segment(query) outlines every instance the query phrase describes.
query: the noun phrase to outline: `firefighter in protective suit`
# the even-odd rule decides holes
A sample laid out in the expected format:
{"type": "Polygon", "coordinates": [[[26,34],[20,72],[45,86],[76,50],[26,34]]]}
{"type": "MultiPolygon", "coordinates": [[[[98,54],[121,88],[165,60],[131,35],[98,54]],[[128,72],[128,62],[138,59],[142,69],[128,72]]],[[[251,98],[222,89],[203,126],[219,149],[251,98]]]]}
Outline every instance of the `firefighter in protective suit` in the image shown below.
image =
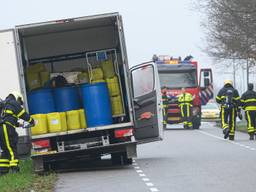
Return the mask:
{"type": "Polygon", "coordinates": [[[238,91],[233,87],[232,82],[231,80],[225,80],[224,82],[224,86],[219,92],[216,97],[216,101],[221,105],[221,123],[223,130],[224,137],[226,140],[229,136],[229,140],[234,140],[235,133],[236,119],[238,113],[240,119],[241,117],[240,108],[240,97],[238,91]]]}
{"type": "Polygon", "coordinates": [[[167,89],[166,87],[162,87],[161,91],[162,95],[163,111],[163,123],[165,129],[167,127],[168,113],[168,100],[167,93],[167,89]]]}
{"type": "Polygon", "coordinates": [[[186,92],[185,88],[182,88],[181,93],[178,97],[178,103],[180,108],[182,120],[184,125],[184,128],[193,128],[192,119],[192,106],[193,98],[191,94],[186,92]]]}
{"type": "Polygon", "coordinates": [[[22,95],[20,93],[16,92],[11,92],[4,101],[2,101],[1,117],[0,132],[0,146],[2,150],[0,161],[0,174],[5,174],[9,172],[9,171],[14,172],[18,172],[19,170],[19,165],[18,167],[19,161],[17,155],[18,134],[17,133],[15,129],[15,128],[19,126],[18,120],[21,119],[30,123],[32,127],[34,125],[34,121],[30,116],[29,114],[25,112],[24,108],[22,107],[23,103],[22,95]]]}
{"type": "Polygon", "coordinates": [[[254,140],[254,137],[256,125],[256,92],[254,91],[253,90],[253,84],[251,83],[248,84],[248,89],[241,97],[241,103],[242,107],[245,111],[245,115],[247,122],[248,133],[250,137],[249,139],[252,140],[254,140]]]}

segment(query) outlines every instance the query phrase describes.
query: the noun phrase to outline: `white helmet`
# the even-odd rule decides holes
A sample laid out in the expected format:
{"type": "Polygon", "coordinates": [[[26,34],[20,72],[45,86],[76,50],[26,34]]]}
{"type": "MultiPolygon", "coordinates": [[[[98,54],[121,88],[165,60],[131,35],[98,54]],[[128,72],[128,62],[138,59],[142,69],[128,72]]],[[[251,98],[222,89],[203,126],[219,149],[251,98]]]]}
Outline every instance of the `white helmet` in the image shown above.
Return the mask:
{"type": "Polygon", "coordinates": [[[225,80],[224,81],[224,85],[228,84],[233,85],[233,81],[229,79],[225,80]]]}
{"type": "Polygon", "coordinates": [[[17,102],[18,101],[20,100],[22,103],[23,101],[23,97],[21,93],[16,91],[11,92],[9,95],[13,95],[17,102]]]}

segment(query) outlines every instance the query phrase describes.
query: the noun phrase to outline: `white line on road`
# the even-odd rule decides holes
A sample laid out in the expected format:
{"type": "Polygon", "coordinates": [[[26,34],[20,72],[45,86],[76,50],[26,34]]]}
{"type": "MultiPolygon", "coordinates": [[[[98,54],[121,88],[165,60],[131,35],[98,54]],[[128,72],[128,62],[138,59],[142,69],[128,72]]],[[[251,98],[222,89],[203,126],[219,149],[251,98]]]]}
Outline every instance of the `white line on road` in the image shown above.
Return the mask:
{"type": "Polygon", "coordinates": [[[156,188],[150,188],[151,192],[157,192],[160,191],[156,188]]]}
{"type": "Polygon", "coordinates": [[[153,186],[155,186],[152,182],[148,182],[150,181],[150,179],[146,177],[146,176],[135,161],[134,159],[133,162],[133,166],[136,172],[140,174],[139,175],[142,179],[142,181],[144,181],[147,187],[151,187],[149,188],[151,192],[158,192],[159,190],[155,187],[153,186]]]}
{"type": "Polygon", "coordinates": [[[152,187],[155,185],[152,183],[146,183],[147,186],[152,187]]]}
{"type": "Polygon", "coordinates": [[[217,139],[226,141],[235,145],[237,145],[244,148],[249,149],[253,151],[255,151],[256,149],[252,147],[239,143],[234,141],[226,140],[225,139],[220,137],[206,132],[201,130],[196,130],[199,132],[203,134],[217,139]]]}
{"type": "Polygon", "coordinates": [[[151,180],[148,178],[142,178],[142,180],[146,182],[151,180]]]}

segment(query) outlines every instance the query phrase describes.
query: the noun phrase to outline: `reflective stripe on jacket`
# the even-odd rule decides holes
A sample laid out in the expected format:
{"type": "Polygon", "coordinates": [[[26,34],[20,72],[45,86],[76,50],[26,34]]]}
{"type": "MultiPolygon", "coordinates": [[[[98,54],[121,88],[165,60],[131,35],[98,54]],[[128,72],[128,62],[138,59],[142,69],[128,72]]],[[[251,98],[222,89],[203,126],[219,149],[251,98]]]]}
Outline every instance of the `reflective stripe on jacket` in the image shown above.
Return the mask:
{"type": "Polygon", "coordinates": [[[241,103],[242,107],[245,111],[249,111],[256,110],[256,92],[251,90],[246,91],[242,96],[241,99],[241,103]]]}
{"type": "Polygon", "coordinates": [[[191,104],[193,100],[193,98],[191,94],[189,93],[186,93],[178,95],[178,101],[179,105],[188,104],[190,104],[192,107],[192,104],[191,104]]]}

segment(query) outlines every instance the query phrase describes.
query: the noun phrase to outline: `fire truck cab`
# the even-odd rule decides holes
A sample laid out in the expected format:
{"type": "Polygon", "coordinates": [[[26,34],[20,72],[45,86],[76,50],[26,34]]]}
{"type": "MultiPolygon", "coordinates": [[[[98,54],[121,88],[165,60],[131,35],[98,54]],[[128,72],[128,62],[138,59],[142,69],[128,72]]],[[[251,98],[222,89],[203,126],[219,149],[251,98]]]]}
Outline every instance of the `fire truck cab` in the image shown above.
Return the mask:
{"type": "Polygon", "coordinates": [[[178,105],[178,95],[181,94],[181,89],[184,88],[193,96],[192,119],[193,125],[193,129],[199,129],[201,122],[201,105],[205,105],[209,100],[213,98],[213,84],[212,71],[210,68],[204,69],[199,70],[197,61],[193,61],[191,56],[187,56],[183,61],[180,57],[178,58],[173,58],[169,56],[158,56],[154,55],[153,60],[157,65],[158,70],[159,74],[162,96],[164,107],[164,124],[182,124],[180,109],[178,105]]]}

